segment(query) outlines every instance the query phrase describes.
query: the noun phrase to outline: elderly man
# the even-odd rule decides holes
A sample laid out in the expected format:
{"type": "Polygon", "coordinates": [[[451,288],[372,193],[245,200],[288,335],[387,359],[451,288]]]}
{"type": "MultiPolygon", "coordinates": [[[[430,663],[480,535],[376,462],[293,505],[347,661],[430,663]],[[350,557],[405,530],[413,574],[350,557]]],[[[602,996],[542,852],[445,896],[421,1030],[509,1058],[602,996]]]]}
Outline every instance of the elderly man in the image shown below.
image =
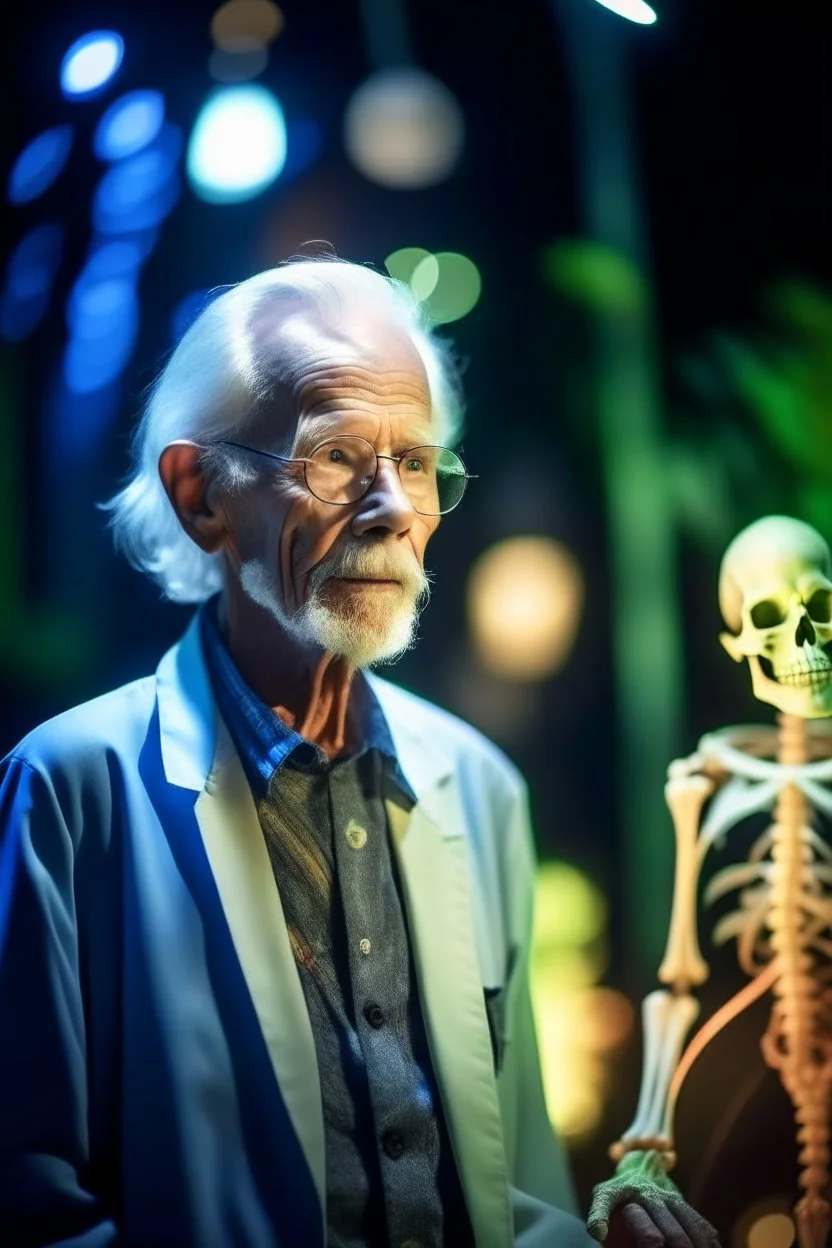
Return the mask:
{"type": "Polygon", "coordinates": [[[584,1246],[565,1162],[546,1119],[527,986],[532,854],[523,783],[510,763],[472,728],[365,670],[406,650],[428,588],[423,556],[441,517],[461,502],[467,472],[450,444],[458,421],[457,395],[447,357],[400,288],[364,267],[305,259],[260,275],[219,296],[185,334],[154,389],[135,441],[135,474],[111,505],[118,545],[175,600],[204,604],[155,674],[62,715],[34,731],[3,763],[0,885],[0,1244],[84,1248],[250,1248],[381,1245],[584,1246]]]}

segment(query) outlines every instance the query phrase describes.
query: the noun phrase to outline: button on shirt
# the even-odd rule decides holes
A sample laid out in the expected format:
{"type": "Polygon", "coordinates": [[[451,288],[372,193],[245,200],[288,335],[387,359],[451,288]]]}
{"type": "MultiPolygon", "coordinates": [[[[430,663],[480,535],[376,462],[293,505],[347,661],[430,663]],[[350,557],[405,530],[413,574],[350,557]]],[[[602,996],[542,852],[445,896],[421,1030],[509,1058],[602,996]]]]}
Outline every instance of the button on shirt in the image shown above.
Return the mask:
{"type": "Polygon", "coordinates": [[[401,770],[381,708],[360,675],[365,711],[364,747],[356,754],[330,762],[323,751],[291,729],[244,684],[216,627],[214,601],[201,610],[203,644],[218,707],[236,745],[254,795],[310,1016],[320,1075],[325,1128],[328,1245],[334,1248],[366,1248],[410,1241],[431,1248],[450,1242],[463,1248],[473,1242],[429,1055],[403,910],[389,844],[384,800],[388,798],[409,809],[416,800],[401,770]]]}

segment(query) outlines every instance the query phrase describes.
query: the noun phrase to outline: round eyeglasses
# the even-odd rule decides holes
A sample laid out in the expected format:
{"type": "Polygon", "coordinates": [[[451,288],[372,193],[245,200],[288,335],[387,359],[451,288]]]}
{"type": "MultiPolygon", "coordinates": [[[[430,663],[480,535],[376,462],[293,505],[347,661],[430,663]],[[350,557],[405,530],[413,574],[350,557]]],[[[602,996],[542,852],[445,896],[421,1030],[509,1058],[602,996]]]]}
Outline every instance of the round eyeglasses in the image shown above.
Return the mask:
{"type": "Polygon", "coordinates": [[[469,476],[459,455],[447,448],[433,445],[412,447],[398,456],[378,455],[371,443],[358,435],[329,438],[317,446],[308,457],[290,458],[228,440],[218,440],[213,444],[233,447],[286,463],[302,463],[305,483],[312,494],[321,501],[335,505],[350,505],[366,495],[375,481],[380,458],[396,462],[399,477],[408,500],[417,513],[430,516],[443,515],[454,509],[463,498],[469,476]]]}

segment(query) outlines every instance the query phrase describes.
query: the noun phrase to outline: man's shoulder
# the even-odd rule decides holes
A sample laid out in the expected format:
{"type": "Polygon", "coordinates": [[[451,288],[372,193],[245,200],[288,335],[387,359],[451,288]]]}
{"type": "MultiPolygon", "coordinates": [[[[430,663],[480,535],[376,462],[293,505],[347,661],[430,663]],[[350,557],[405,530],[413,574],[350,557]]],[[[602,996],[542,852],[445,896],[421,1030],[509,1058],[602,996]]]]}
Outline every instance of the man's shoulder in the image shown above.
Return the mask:
{"type": "Polygon", "coordinates": [[[412,736],[423,742],[425,748],[442,753],[457,771],[473,768],[489,773],[517,792],[525,789],[525,783],[519,770],[500,748],[478,729],[455,714],[389,680],[373,675],[373,686],[380,699],[384,711],[394,730],[398,723],[412,736]]]}
{"type": "Polygon", "coordinates": [[[44,774],[90,764],[123,754],[137,754],[145,737],[155,702],[155,677],[149,676],[129,683],[64,711],[40,724],[23,738],[6,758],[15,759],[44,774]]]}

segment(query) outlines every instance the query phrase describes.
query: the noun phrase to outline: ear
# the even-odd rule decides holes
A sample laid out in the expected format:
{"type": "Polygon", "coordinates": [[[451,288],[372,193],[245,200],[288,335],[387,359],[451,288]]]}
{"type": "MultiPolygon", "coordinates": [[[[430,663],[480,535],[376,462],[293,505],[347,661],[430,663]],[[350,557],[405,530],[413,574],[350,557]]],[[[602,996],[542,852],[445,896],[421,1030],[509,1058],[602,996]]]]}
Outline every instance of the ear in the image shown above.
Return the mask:
{"type": "Polygon", "coordinates": [[[747,657],[738,647],[739,637],[723,631],[719,636],[720,643],[735,662],[740,663],[744,661],[747,657]]]}
{"type": "Polygon", "coordinates": [[[184,530],[204,552],[211,554],[216,553],[223,545],[228,534],[227,518],[211,483],[200,466],[200,459],[203,448],[190,441],[180,440],[168,445],[161,454],[158,465],[159,474],[168,497],[184,530]]]}

